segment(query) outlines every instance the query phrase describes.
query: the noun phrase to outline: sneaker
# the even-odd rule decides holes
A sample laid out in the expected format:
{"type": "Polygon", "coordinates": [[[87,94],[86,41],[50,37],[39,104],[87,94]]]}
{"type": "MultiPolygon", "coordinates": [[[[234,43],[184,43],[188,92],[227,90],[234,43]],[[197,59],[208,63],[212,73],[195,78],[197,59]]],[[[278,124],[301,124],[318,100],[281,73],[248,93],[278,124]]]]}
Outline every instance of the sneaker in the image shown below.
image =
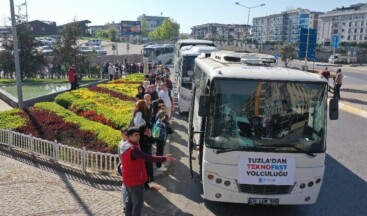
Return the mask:
{"type": "Polygon", "coordinates": [[[161,168],[157,168],[157,171],[164,172],[168,170],[164,167],[159,167],[161,168]]]}

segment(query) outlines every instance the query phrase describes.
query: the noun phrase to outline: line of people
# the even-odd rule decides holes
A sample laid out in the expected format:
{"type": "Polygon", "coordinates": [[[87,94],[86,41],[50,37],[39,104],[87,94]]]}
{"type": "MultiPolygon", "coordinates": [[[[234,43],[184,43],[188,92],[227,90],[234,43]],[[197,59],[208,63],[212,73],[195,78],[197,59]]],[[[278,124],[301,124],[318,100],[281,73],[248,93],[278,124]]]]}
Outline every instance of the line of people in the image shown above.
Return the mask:
{"type": "Polygon", "coordinates": [[[128,129],[122,129],[123,138],[119,146],[119,153],[121,161],[122,189],[122,196],[125,208],[125,215],[142,215],[142,211],[144,204],[144,189],[150,189],[156,191],[160,189],[157,185],[150,184],[154,181],[154,171],[152,163],[156,163],[157,171],[162,172],[167,170],[163,163],[167,161],[172,161],[177,160],[170,154],[163,156],[168,134],[172,132],[172,123],[171,116],[174,111],[174,95],[168,87],[170,82],[168,73],[163,73],[157,76],[157,67],[156,70],[152,70],[150,74],[146,76],[142,85],[138,87],[138,93],[136,96],[136,104],[128,129]],[[153,156],[152,148],[156,143],[156,154],[153,156]]]}

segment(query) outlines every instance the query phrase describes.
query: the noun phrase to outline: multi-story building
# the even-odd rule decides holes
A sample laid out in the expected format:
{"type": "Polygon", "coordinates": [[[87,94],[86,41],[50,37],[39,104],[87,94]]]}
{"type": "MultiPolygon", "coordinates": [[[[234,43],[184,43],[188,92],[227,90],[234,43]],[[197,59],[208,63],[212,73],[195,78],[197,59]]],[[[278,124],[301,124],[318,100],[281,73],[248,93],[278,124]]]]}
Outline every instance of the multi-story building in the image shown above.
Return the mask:
{"type": "Polygon", "coordinates": [[[318,33],[317,42],[323,44],[331,42],[333,37],[337,37],[339,42],[354,42],[358,43],[367,42],[367,3],[358,3],[360,4],[355,4],[348,7],[337,8],[322,15],[320,15],[320,22],[318,28],[318,33]]]}
{"type": "Polygon", "coordinates": [[[285,11],[280,13],[262,17],[257,17],[253,19],[252,38],[256,40],[261,43],[268,42],[296,43],[299,41],[301,28],[317,29],[318,24],[319,16],[322,12],[315,12],[304,9],[299,8],[285,11]]]}
{"type": "Polygon", "coordinates": [[[198,25],[191,28],[192,29],[191,36],[196,39],[218,40],[219,41],[243,41],[249,38],[250,34],[250,26],[248,25],[234,24],[225,24],[211,23],[207,23],[209,24],[198,25]]]}
{"type": "MultiPolygon", "coordinates": [[[[148,29],[149,31],[153,31],[157,29],[158,27],[162,25],[163,21],[169,17],[157,16],[148,16],[144,14],[142,14],[136,19],[142,22],[145,20],[147,24],[148,29]]],[[[143,23],[142,24],[143,26],[143,23]]]]}

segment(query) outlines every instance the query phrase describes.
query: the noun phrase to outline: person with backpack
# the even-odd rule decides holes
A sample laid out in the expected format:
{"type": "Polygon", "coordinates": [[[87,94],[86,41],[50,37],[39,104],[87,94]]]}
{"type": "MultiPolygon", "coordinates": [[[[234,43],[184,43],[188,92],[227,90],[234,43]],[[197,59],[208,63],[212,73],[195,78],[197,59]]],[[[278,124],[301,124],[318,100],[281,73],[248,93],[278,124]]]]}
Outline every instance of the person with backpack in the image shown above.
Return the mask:
{"type": "Polygon", "coordinates": [[[162,82],[161,89],[158,94],[159,98],[163,100],[166,107],[166,112],[169,118],[170,118],[173,112],[174,112],[175,100],[173,96],[172,91],[168,89],[167,83],[163,83],[162,82]]]}
{"type": "MultiPolygon", "coordinates": [[[[152,132],[152,136],[155,138],[157,147],[156,152],[156,156],[162,156],[163,154],[168,134],[166,120],[167,115],[166,112],[161,110],[156,115],[156,121],[153,126],[152,132]]],[[[162,163],[158,162],[157,164],[156,162],[157,171],[163,172],[167,170],[162,163]]]]}

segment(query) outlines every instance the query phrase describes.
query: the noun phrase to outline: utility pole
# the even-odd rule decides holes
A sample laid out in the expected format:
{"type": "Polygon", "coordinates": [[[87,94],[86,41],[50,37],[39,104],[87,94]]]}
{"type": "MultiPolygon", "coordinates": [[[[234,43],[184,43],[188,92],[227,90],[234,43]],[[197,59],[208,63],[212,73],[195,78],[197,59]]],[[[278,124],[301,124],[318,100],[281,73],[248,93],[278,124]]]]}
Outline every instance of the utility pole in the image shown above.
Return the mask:
{"type": "Polygon", "coordinates": [[[11,18],[12,26],[13,43],[14,49],[14,55],[16,74],[17,89],[18,103],[18,107],[20,108],[24,108],[23,102],[23,98],[21,82],[21,76],[20,69],[19,56],[18,39],[16,25],[14,7],[14,2],[15,1],[11,0],[10,1],[11,18]]]}

